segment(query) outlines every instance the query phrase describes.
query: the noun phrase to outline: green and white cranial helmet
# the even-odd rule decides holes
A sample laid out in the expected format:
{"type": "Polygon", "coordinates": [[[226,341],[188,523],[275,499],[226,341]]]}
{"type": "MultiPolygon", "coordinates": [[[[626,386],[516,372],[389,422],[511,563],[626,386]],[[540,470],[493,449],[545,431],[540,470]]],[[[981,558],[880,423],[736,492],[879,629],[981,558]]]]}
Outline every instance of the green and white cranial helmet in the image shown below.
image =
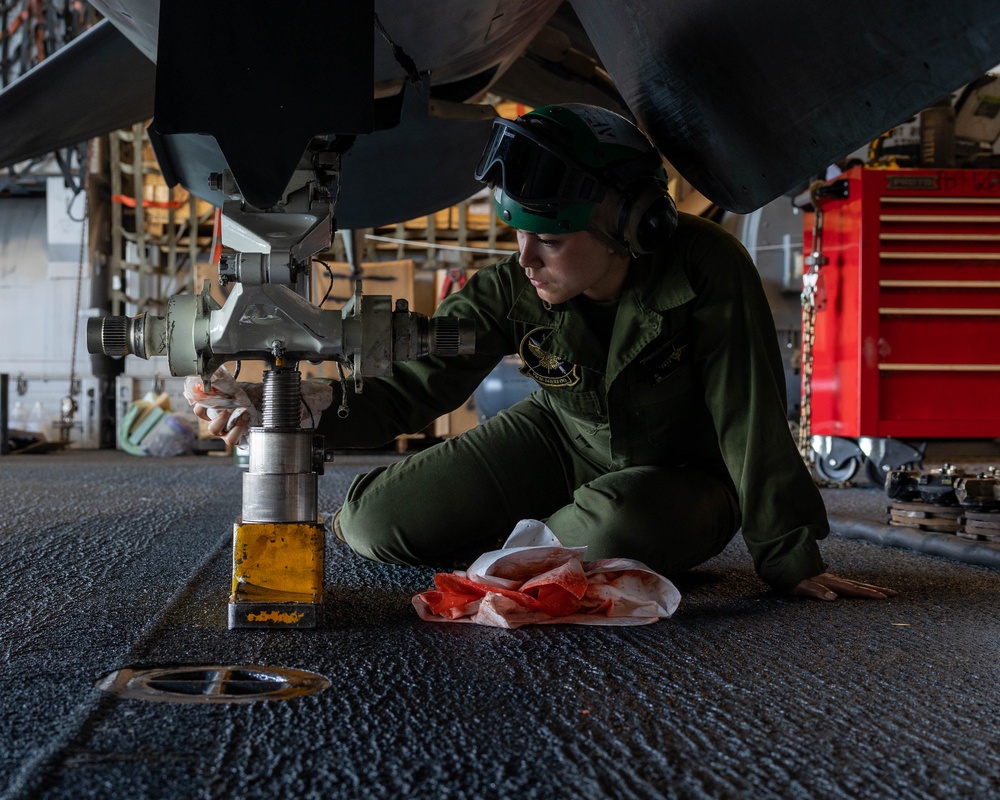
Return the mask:
{"type": "Polygon", "coordinates": [[[676,226],[676,210],[667,193],[667,177],[659,154],[642,132],[625,117],[603,108],[581,104],[566,104],[541,107],[513,121],[500,118],[494,121],[491,137],[476,169],[476,179],[493,187],[497,215],[513,227],[536,233],[569,233],[588,229],[622,252],[642,253],[651,250],[650,229],[655,227],[657,236],[676,226]]]}

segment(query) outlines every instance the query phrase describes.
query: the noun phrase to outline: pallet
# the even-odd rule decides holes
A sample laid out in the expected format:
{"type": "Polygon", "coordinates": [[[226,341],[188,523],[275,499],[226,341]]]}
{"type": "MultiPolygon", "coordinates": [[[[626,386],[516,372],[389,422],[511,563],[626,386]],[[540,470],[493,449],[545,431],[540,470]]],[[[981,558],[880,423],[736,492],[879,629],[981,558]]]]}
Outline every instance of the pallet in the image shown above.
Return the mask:
{"type": "Polygon", "coordinates": [[[967,540],[982,541],[1000,544],[1000,511],[984,512],[967,510],[959,506],[937,506],[921,501],[893,501],[886,509],[886,521],[888,525],[908,527],[927,532],[950,533],[967,540]]]}
{"type": "Polygon", "coordinates": [[[914,502],[894,501],[887,508],[887,524],[895,526],[909,527],[928,532],[957,533],[961,527],[960,519],[962,512],[961,507],[945,506],[936,506],[923,502],[914,502]]]}
{"type": "Polygon", "coordinates": [[[1000,543],[1000,512],[978,512],[966,511],[962,519],[962,529],[957,533],[960,537],[972,540],[1000,543]]]}

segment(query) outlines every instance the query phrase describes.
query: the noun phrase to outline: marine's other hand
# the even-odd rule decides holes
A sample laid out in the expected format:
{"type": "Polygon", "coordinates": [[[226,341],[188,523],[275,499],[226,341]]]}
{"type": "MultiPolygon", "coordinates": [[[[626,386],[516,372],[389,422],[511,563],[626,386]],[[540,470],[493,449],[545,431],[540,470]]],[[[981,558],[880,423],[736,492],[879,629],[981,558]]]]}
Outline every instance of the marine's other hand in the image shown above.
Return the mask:
{"type": "Polygon", "coordinates": [[[897,595],[896,591],[886,588],[838,577],[829,573],[824,573],[803,580],[792,589],[790,593],[796,596],[809,597],[822,600],[834,600],[840,597],[846,597],[880,599],[886,599],[897,595]]]}
{"type": "Polygon", "coordinates": [[[259,411],[263,388],[261,383],[238,383],[224,366],[220,366],[212,375],[210,392],[205,390],[202,380],[199,376],[188,376],[185,381],[184,396],[191,405],[195,416],[210,423],[208,429],[211,434],[225,440],[231,447],[246,443],[245,437],[250,427],[261,423],[261,416],[259,411]]]}
{"type": "MultiPolygon", "coordinates": [[[[184,396],[192,406],[195,416],[209,422],[208,431],[211,435],[221,438],[230,446],[247,445],[249,428],[260,426],[262,422],[263,383],[259,382],[236,382],[223,365],[213,373],[210,391],[206,392],[201,377],[189,376],[185,382],[184,396]]],[[[328,382],[317,379],[303,380],[299,387],[299,397],[300,427],[315,429],[324,410],[330,406],[333,400],[333,390],[328,382]]]]}
{"type": "Polygon", "coordinates": [[[192,409],[196,417],[209,422],[207,429],[211,435],[221,438],[230,446],[238,446],[247,434],[252,421],[246,408],[228,409],[210,407],[196,402],[192,409]]]}

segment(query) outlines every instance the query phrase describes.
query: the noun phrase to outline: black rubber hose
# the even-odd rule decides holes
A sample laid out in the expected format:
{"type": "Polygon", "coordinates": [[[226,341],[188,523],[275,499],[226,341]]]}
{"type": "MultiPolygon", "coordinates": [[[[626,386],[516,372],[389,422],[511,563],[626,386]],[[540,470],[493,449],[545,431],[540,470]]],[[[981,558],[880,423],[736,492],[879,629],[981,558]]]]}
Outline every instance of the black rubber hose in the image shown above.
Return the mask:
{"type": "Polygon", "coordinates": [[[903,526],[893,526],[830,515],[831,531],[847,538],[860,538],[885,546],[899,547],[927,554],[944,557],[972,564],[1000,568],[1000,545],[982,541],[963,539],[953,534],[929,532],[903,526]]]}

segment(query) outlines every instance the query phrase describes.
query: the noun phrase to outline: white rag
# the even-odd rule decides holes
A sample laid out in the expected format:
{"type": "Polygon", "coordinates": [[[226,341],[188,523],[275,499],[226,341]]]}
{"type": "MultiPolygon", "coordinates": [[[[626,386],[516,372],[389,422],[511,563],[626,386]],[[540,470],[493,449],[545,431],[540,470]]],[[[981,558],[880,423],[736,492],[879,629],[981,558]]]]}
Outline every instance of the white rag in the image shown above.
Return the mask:
{"type": "Polygon", "coordinates": [[[440,622],[464,622],[511,629],[528,624],[568,623],[594,625],[639,625],[670,617],[680,603],[680,593],[670,581],[637,560],[618,558],[584,562],[585,547],[564,547],[548,527],[538,520],[521,520],[500,549],[483,554],[466,570],[434,575],[435,588],[413,596],[412,603],[422,620],[440,622]]]}
{"type": "MultiPolygon", "coordinates": [[[[206,394],[201,378],[197,376],[186,377],[183,394],[191,405],[203,405],[208,411],[209,418],[214,418],[224,411],[232,411],[226,430],[230,430],[242,415],[248,415],[249,427],[259,427],[263,421],[260,409],[263,393],[263,384],[258,382],[237,382],[225,366],[220,366],[211,377],[211,391],[206,394]]],[[[300,394],[302,401],[300,408],[300,427],[313,428],[318,422],[322,411],[329,407],[333,399],[332,387],[323,381],[306,380],[300,383],[300,394]]],[[[246,435],[240,444],[246,444],[246,435]]]]}

